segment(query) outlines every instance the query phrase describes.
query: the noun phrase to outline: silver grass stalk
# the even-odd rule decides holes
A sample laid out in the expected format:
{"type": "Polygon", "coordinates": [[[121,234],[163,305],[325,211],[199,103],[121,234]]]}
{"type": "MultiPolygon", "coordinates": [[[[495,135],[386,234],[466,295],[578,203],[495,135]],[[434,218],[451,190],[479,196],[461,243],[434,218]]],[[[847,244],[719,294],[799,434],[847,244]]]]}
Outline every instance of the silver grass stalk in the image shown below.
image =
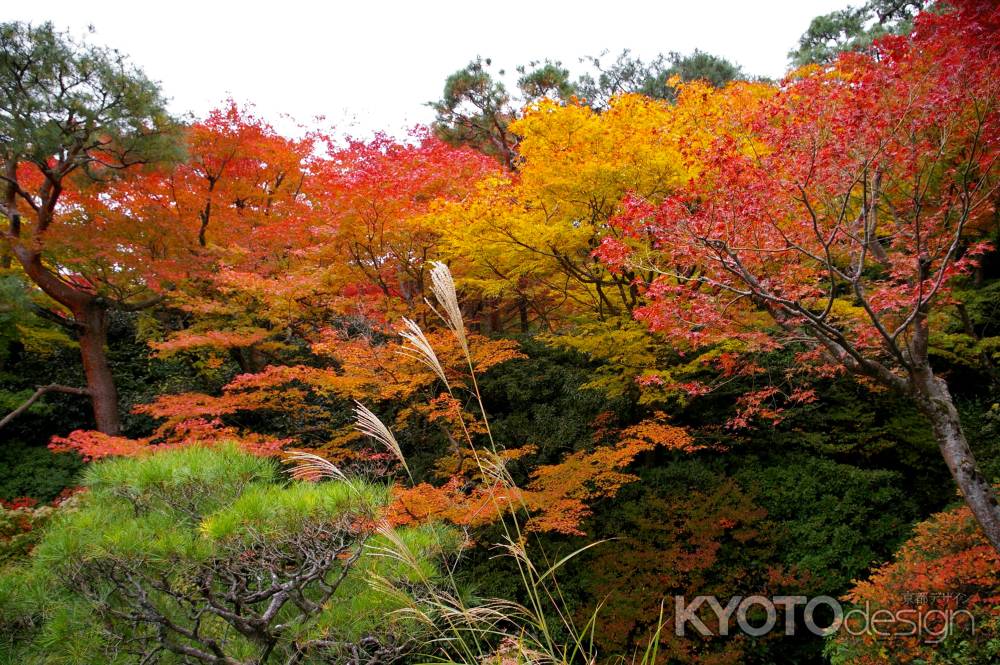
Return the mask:
{"type": "Polygon", "coordinates": [[[369,551],[375,556],[387,557],[403,563],[422,576],[420,562],[416,556],[394,528],[386,522],[381,522],[375,529],[376,533],[386,541],[385,546],[375,546],[369,545],[369,551]]]}
{"type": "Polygon", "coordinates": [[[355,427],[359,432],[376,440],[388,449],[399,461],[412,481],[412,476],[398,443],[391,432],[376,415],[362,404],[356,400],[354,409],[355,417],[355,427]]]}
{"type": "Polygon", "coordinates": [[[442,311],[434,310],[442,319],[454,335],[467,356],[469,355],[469,348],[463,319],[458,301],[456,289],[452,275],[447,265],[438,261],[433,261],[431,271],[432,291],[442,311]]]}
{"type": "Polygon", "coordinates": [[[299,480],[321,478],[330,478],[345,482],[349,482],[348,478],[336,465],[320,456],[302,451],[290,451],[285,458],[295,464],[291,473],[292,477],[299,480]]]}
{"type": "Polygon", "coordinates": [[[512,488],[516,485],[506,467],[506,461],[499,455],[488,453],[481,453],[479,457],[479,467],[484,476],[494,482],[508,488],[512,488]]]}
{"type": "Polygon", "coordinates": [[[410,345],[405,345],[398,351],[403,355],[414,358],[432,370],[439,377],[450,392],[450,385],[447,379],[443,368],[432,346],[418,324],[412,320],[404,317],[403,322],[407,329],[399,333],[410,345]]]}
{"type": "Polygon", "coordinates": [[[432,628],[436,625],[434,621],[415,599],[412,594],[412,589],[408,589],[405,583],[401,585],[398,580],[388,578],[371,570],[366,577],[371,589],[379,595],[388,598],[394,599],[400,606],[390,612],[389,615],[402,616],[416,620],[432,628]]]}
{"type": "Polygon", "coordinates": [[[511,557],[520,562],[537,577],[537,570],[531,559],[528,555],[523,542],[514,540],[508,537],[504,537],[503,542],[498,543],[494,546],[499,550],[504,551],[511,557]]]}

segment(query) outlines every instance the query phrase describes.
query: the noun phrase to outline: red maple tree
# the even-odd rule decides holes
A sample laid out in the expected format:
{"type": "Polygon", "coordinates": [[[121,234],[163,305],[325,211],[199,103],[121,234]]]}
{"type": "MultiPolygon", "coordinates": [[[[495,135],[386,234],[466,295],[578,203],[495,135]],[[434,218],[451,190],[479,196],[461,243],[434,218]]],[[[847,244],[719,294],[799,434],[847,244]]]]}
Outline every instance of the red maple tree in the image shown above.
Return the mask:
{"type": "MultiPolygon", "coordinates": [[[[597,253],[614,266],[640,266],[656,275],[647,288],[648,303],[636,316],[686,349],[725,345],[747,354],[787,347],[799,349],[799,366],[821,371],[845,370],[909,396],[929,420],[949,469],[989,540],[1000,549],[1000,509],[995,492],[976,467],[947,384],[931,367],[928,349],[938,313],[952,305],[949,295],[954,282],[974,268],[985,250],[983,227],[996,209],[1000,151],[999,9],[994,3],[967,0],[939,12],[920,15],[913,36],[882,39],[872,54],[845,54],[832,67],[804,69],[784,81],[778,94],[742,123],[744,131],[689,155],[702,165],[702,173],[682,191],[656,206],[635,198],[617,222],[632,238],[606,241],[597,253]]],[[[777,395],[774,384],[745,401],[752,411],[777,395]]],[[[809,397],[793,391],[795,401],[809,397]]]]}

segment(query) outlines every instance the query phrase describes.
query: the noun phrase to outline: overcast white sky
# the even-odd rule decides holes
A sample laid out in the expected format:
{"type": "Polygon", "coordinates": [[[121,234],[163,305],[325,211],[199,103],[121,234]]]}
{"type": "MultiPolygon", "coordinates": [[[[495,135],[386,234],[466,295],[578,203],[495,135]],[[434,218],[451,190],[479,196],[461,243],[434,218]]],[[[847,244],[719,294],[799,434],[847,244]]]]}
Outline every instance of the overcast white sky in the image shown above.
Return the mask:
{"type": "Polygon", "coordinates": [[[560,60],[574,72],[582,71],[577,58],[607,50],[616,55],[625,47],[646,58],[661,52],[701,49],[740,63],[748,73],[779,77],[785,72],[787,54],[814,16],[847,6],[851,0],[651,0],[552,1],[534,0],[392,2],[375,0],[350,2],[283,0],[228,2],[208,0],[127,1],[31,0],[5,3],[0,20],[51,21],[78,34],[92,24],[96,29],[90,40],[120,49],[162,85],[175,112],[202,115],[230,95],[240,102],[254,102],[259,113],[284,130],[293,127],[283,114],[308,124],[320,114],[341,132],[361,136],[380,128],[398,135],[407,126],[431,121],[433,113],[423,103],[439,98],[445,77],[479,54],[506,68],[546,57],[560,60]]]}

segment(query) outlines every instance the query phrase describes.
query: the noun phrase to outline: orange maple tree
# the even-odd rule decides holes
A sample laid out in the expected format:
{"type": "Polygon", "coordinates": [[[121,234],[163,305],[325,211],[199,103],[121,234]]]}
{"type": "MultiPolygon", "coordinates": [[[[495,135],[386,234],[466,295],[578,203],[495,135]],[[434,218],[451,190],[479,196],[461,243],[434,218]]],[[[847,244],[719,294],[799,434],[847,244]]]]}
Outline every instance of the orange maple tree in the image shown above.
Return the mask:
{"type": "Polygon", "coordinates": [[[892,619],[877,626],[863,624],[857,616],[837,634],[835,642],[838,661],[869,665],[886,662],[883,656],[890,649],[896,662],[949,663],[945,642],[977,642],[984,654],[989,652],[988,642],[1000,636],[1000,555],[984,536],[968,507],[963,506],[937,514],[917,526],[914,535],[898,550],[893,561],[875,569],[869,579],[858,582],[844,597],[869,618],[879,611],[892,619]],[[919,630],[912,630],[912,623],[920,618],[919,630]]]}

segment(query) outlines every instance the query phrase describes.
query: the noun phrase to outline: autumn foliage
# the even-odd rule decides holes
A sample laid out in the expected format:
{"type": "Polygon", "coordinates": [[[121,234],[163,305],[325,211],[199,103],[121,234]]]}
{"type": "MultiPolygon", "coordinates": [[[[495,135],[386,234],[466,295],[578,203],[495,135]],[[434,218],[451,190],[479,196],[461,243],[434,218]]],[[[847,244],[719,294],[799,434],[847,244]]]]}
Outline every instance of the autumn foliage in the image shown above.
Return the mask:
{"type": "MultiPolygon", "coordinates": [[[[420,531],[447,522],[472,552],[483,534],[504,533],[510,551],[577,548],[586,536],[608,537],[615,547],[586,549],[587,578],[566,595],[606,604],[606,616],[596,620],[578,607],[555,614],[581,620],[602,649],[626,654],[661,629],[660,604],[672,594],[832,593],[855,604],[894,609],[918,593],[941,595],[917,603],[922,610],[966,608],[985,631],[972,646],[996,656],[1000,519],[994,484],[1000,356],[997,243],[1000,211],[1000,8],[985,0],[949,0],[917,13],[911,29],[789,73],[782,81],[744,80],[722,84],[677,75],[617,89],[598,105],[556,85],[519,108],[480,109],[503,150],[440,126],[360,139],[318,126],[285,136],[249,106],[230,100],[197,121],[166,124],[158,94],[119,135],[70,131],[43,156],[27,141],[0,160],[5,165],[0,280],[16,281],[22,300],[0,310],[0,379],[37,348],[61,348],[81,357],[85,386],[62,392],[91,399],[93,422],[44,432],[50,450],[96,461],[125,456],[150,461],[158,450],[240,447],[258,464],[301,463],[296,479],[363,478],[387,492],[378,517],[385,527],[420,531]],[[876,525],[869,534],[848,516],[819,535],[798,501],[829,509],[845,486],[876,525]],[[916,521],[949,504],[957,486],[966,505],[922,521],[891,563],[883,564],[916,521]],[[803,480],[784,445],[828,475],[803,480]],[[840,483],[849,462],[858,473],[840,483]]],[[[663,633],[651,662],[769,663],[771,643],[733,635],[686,641],[663,633]]],[[[836,663],[950,662],[919,640],[831,637],[826,649],[836,663]]],[[[52,511],[4,505],[2,544],[34,542],[27,518],[52,511]]],[[[495,651],[500,663],[534,662],[538,653],[508,638],[495,651]]],[[[56,388],[41,401],[28,384],[24,412],[63,408],[56,388]]],[[[485,86],[482,63],[465,71],[485,86]]]]}
{"type": "MultiPolygon", "coordinates": [[[[912,398],[934,428],[943,457],[989,539],[1000,549],[1000,511],[994,489],[977,469],[949,389],[930,363],[930,338],[940,330],[944,312],[956,305],[951,293],[958,279],[971,275],[990,246],[985,235],[996,210],[1000,135],[1000,83],[995,74],[1000,58],[995,39],[996,7],[966,2],[955,11],[920,15],[912,38],[888,38],[877,43],[875,54],[845,53],[830,68],[807,68],[792,75],[754,113],[729,120],[742,128],[730,134],[718,133],[710,146],[693,154],[700,174],[660,202],[635,192],[614,222],[625,237],[606,237],[595,254],[619,271],[645,271],[649,276],[641,282],[648,300],[635,315],[684,350],[700,351],[723,345],[743,355],[738,373],[750,377],[763,373],[753,355],[783,350],[795,351],[797,362],[782,377],[760,381],[762,387],[743,396],[734,425],[745,425],[756,416],[778,421],[784,403],[801,403],[814,397],[796,381],[804,373],[829,374],[846,371],[912,398]]],[[[695,394],[710,389],[699,381],[677,384],[695,394]]]]}
{"type": "MultiPolygon", "coordinates": [[[[682,348],[701,349],[725,342],[744,355],[799,343],[802,332],[816,328],[816,342],[799,356],[804,366],[827,372],[856,367],[849,355],[857,355],[859,372],[874,375],[897,361],[896,341],[909,335],[915,306],[947,306],[952,281],[975,267],[985,248],[981,231],[994,211],[998,82],[993,74],[995,47],[981,41],[986,35],[962,13],[922,17],[916,40],[888,39],[880,43],[880,60],[861,54],[845,54],[831,69],[807,68],[793,75],[752,113],[733,110],[725,122],[737,128],[729,135],[719,132],[705,149],[687,153],[690,164],[702,172],[660,202],[635,189],[614,221],[624,238],[606,237],[596,253],[616,270],[645,270],[650,277],[642,284],[648,300],[635,315],[682,348]]],[[[746,361],[738,369],[749,376],[760,369],[746,361]]],[[[745,415],[759,415],[761,408],[750,403],[745,415]]]]}
{"type": "Polygon", "coordinates": [[[902,618],[881,626],[881,635],[857,625],[848,633],[839,635],[834,646],[838,661],[867,665],[887,662],[884,655],[890,649],[897,663],[946,663],[950,654],[959,655],[963,650],[974,651],[967,642],[979,643],[983,652],[997,656],[996,641],[1000,626],[1000,555],[982,536],[968,508],[961,507],[937,514],[917,526],[914,536],[901,547],[892,562],[878,568],[869,579],[858,582],[845,599],[871,613],[885,609],[902,618]],[[912,620],[918,616],[927,618],[918,634],[911,634],[904,620],[912,620]]]}
{"type": "MultiPolygon", "coordinates": [[[[991,14],[972,4],[952,13],[922,16],[914,37],[881,40],[878,54],[845,54],[831,67],[801,69],[778,86],[739,82],[718,90],[702,82],[670,81],[678,93],[672,102],[625,93],[599,112],[577,99],[534,101],[510,127],[518,139],[519,168],[511,173],[469,147],[453,147],[420,129],[402,143],[386,136],[341,142],[318,131],[287,140],[249,110],[230,103],[184,131],[188,160],[67,196],[102,224],[102,235],[68,224],[56,236],[66,254],[128,264],[140,255],[104,256],[87,244],[121,237],[139,219],[148,256],[135,266],[143,287],[169,297],[171,318],[152,327],[149,344],[160,358],[192,358],[208,376],[232,360],[242,370],[215,393],[163,394],[133,410],[159,422],[154,433],[134,439],[106,433],[78,432],[54,440],[53,447],[96,458],[200,441],[236,440],[265,455],[293,446],[317,451],[341,462],[375,463],[379,455],[329,409],[358,400],[395,407],[393,425],[400,430],[435,432],[450,442],[431,465],[427,481],[399,493],[404,515],[488,522],[471,462],[487,428],[483,416],[454,395],[440,394],[436,374],[407,355],[397,336],[404,316],[422,323],[455,385],[469,387],[471,376],[521,356],[511,340],[475,338],[473,368],[464,367],[459,347],[434,328],[437,315],[428,305],[430,261],[444,257],[452,263],[468,320],[483,334],[535,327],[554,333],[550,341],[611,363],[621,377],[596,377],[591,386],[619,395],[637,390],[658,404],[712,392],[703,370],[712,367],[716,384],[747,378],[763,384],[739,397],[729,426],[742,427],[761,419],[780,421],[785,408],[817,399],[805,378],[850,371],[931,404],[935,378],[923,370],[936,309],[949,306],[954,279],[969,274],[988,247],[982,234],[994,207],[997,82],[989,65],[998,57],[986,38],[991,14]],[[756,358],[783,348],[794,350],[797,362],[778,377],[757,381],[767,370],[756,358]],[[261,431],[254,422],[265,416],[295,422],[301,433],[261,431]],[[651,338],[626,323],[632,314],[658,337],[651,338]],[[673,355],[650,349],[657,341],[672,345],[673,355]]],[[[569,453],[552,465],[523,450],[515,455],[530,462],[516,500],[535,513],[532,528],[577,534],[589,504],[634,479],[625,469],[641,452],[691,447],[660,416],[623,430],[615,442],[569,453]]]]}

